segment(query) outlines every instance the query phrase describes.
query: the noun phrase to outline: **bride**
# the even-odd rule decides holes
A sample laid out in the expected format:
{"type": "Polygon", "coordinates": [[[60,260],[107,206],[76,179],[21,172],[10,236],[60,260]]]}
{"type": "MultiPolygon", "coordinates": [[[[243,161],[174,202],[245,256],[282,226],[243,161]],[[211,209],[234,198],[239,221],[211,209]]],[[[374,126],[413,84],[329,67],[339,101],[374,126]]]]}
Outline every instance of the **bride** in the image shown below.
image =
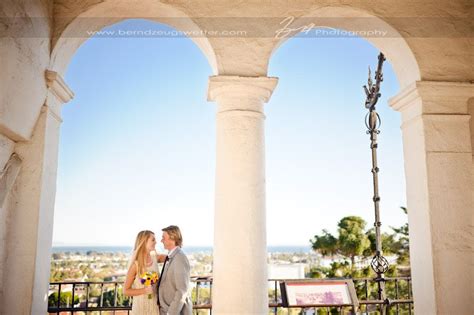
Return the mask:
{"type": "Polygon", "coordinates": [[[159,308],[157,304],[156,285],[144,286],[140,280],[140,276],[146,272],[155,272],[159,277],[158,262],[163,262],[167,255],[157,255],[155,251],[156,240],[153,232],[145,230],[138,233],[135,243],[134,251],[130,260],[129,266],[124,286],[124,294],[133,297],[133,301],[131,314],[136,315],[159,315],[159,308]]]}

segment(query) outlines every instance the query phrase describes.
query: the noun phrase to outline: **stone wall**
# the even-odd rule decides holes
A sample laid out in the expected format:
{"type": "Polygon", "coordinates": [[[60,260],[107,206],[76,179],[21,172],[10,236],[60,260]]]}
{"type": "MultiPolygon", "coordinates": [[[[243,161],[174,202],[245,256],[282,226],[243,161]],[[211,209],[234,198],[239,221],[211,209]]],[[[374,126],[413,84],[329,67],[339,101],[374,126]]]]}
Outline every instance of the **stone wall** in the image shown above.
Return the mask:
{"type": "MultiPolygon", "coordinates": [[[[5,255],[6,242],[7,220],[7,214],[8,194],[5,199],[1,201],[0,208],[0,283],[3,283],[3,275],[5,255]]],[[[0,182],[5,175],[6,170],[5,167],[10,157],[13,152],[14,146],[14,142],[8,138],[0,134],[0,182]]],[[[0,301],[2,301],[3,291],[3,287],[4,286],[0,285],[0,301]]],[[[0,189],[7,189],[2,187],[0,189]]]]}
{"type": "MultiPolygon", "coordinates": [[[[7,176],[5,167],[15,150],[15,146],[20,143],[27,143],[31,136],[46,97],[46,86],[44,74],[49,64],[50,48],[52,1],[40,0],[3,0],[0,4],[0,16],[9,18],[0,20],[0,29],[7,34],[0,37],[0,69],[2,69],[0,89],[0,182],[5,182],[7,176]]],[[[7,190],[6,186],[1,186],[3,198],[0,210],[0,314],[6,314],[5,292],[14,288],[5,287],[4,276],[7,271],[6,264],[9,253],[7,244],[12,243],[9,237],[9,232],[11,216],[17,202],[15,195],[16,187],[9,181],[7,190]]],[[[18,178],[22,168],[9,168],[9,180],[18,178]]],[[[31,299],[31,292],[18,292],[18,297],[31,299]]],[[[31,303],[22,303],[24,307],[22,314],[30,313],[31,303]]]]}
{"type": "Polygon", "coordinates": [[[0,133],[15,141],[24,141],[29,139],[38,118],[40,110],[46,96],[46,88],[44,73],[49,64],[51,24],[50,17],[51,12],[50,1],[17,0],[3,0],[0,5],[0,16],[7,16],[8,20],[2,20],[9,24],[6,28],[6,36],[0,37],[0,69],[2,69],[2,84],[0,84],[0,133]]]}

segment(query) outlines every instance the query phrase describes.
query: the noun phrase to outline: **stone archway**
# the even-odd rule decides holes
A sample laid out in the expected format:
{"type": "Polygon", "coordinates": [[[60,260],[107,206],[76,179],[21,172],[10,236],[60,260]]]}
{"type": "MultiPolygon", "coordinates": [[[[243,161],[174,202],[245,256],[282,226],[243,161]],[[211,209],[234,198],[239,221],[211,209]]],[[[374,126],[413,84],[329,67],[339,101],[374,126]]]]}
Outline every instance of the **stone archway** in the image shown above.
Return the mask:
{"type": "Polygon", "coordinates": [[[399,81],[401,88],[405,87],[412,83],[421,79],[418,63],[411,49],[404,38],[396,29],[381,18],[362,10],[350,7],[335,7],[329,6],[315,9],[300,17],[294,18],[288,17],[281,23],[281,27],[278,31],[281,37],[275,44],[272,54],[289,38],[299,32],[306,32],[310,29],[334,30],[345,30],[350,32],[363,38],[381,51],[392,65],[399,81]]]}
{"type": "MultiPolygon", "coordinates": [[[[413,47],[419,48],[425,40],[407,39],[396,29],[382,19],[361,9],[324,7],[309,11],[309,15],[324,16],[324,12],[342,19],[327,23],[332,27],[353,30],[366,25],[387,31],[391,38],[367,38],[370,42],[383,51],[392,64],[403,89],[399,95],[391,100],[391,106],[402,113],[405,170],[407,182],[407,208],[412,209],[409,220],[412,227],[411,245],[415,303],[416,312],[424,314],[453,312],[468,313],[470,296],[464,292],[472,292],[472,273],[469,262],[473,254],[472,249],[463,247],[458,252],[456,239],[461,239],[470,234],[472,218],[472,169],[465,166],[472,161],[472,149],[466,140],[470,138],[467,127],[467,99],[473,92],[473,84],[465,83],[421,81],[425,78],[432,78],[432,64],[424,73],[418,65],[424,58],[419,51],[417,56],[413,47]],[[448,225],[443,225],[446,207],[455,212],[456,216],[448,225]],[[452,270],[446,261],[457,261],[457,283],[450,276],[452,270]],[[453,182],[457,185],[447,193],[443,191],[441,182],[453,182]],[[438,241],[441,235],[451,235],[450,241],[440,245],[438,241]],[[457,145],[454,138],[463,139],[462,145],[457,145]],[[437,286],[438,281],[446,285],[442,290],[437,286]],[[446,163],[452,165],[451,171],[445,167],[446,163]]],[[[213,47],[218,47],[219,75],[210,79],[209,99],[218,102],[217,187],[216,191],[215,244],[216,251],[214,264],[215,278],[213,309],[220,314],[230,314],[236,310],[243,313],[263,313],[267,305],[265,296],[266,284],[264,277],[266,263],[261,254],[266,244],[264,217],[265,211],[264,135],[263,130],[264,117],[263,103],[268,102],[276,85],[276,78],[265,77],[269,58],[281,40],[268,38],[249,38],[245,46],[226,45],[229,41],[213,41],[213,47]],[[240,277],[235,275],[235,270],[253,270],[248,276],[251,281],[242,283],[240,277]],[[230,296],[225,292],[231,292],[232,284],[240,281],[242,290],[230,296]],[[242,258],[237,258],[234,252],[240,252],[246,248],[253,248],[242,258]],[[236,221],[236,212],[244,210],[241,214],[246,220],[236,221]],[[235,57],[242,61],[242,68],[236,69],[235,57]],[[237,175],[232,172],[231,166],[242,171],[237,175]],[[252,47],[249,54],[242,56],[247,47],[252,47]],[[225,247],[233,239],[233,250],[225,247]],[[224,229],[218,225],[227,223],[231,227],[224,229]],[[239,222],[243,224],[233,226],[231,222],[239,222]],[[247,299],[249,294],[259,299],[247,299]],[[234,205],[226,204],[231,199],[234,205]]],[[[296,19],[295,29],[305,25],[309,20],[296,19]]],[[[271,30],[276,31],[282,26],[273,22],[271,30]]],[[[457,65],[454,61],[451,66],[456,69],[457,65]]]]}
{"type": "MultiPolygon", "coordinates": [[[[472,196],[473,172],[469,168],[472,150],[468,140],[472,138],[472,121],[470,136],[468,127],[469,115],[467,104],[474,91],[473,84],[464,83],[423,81],[418,61],[404,37],[394,28],[382,19],[354,8],[324,7],[315,10],[301,17],[287,20],[283,24],[294,31],[286,35],[292,36],[295,32],[304,31],[316,27],[355,31],[376,29],[388,33],[387,37],[363,37],[385,54],[393,66],[401,87],[401,93],[390,100],[390,105],[396,110],[401,112],[403,119],[402,125],[404,148],[405,174],[407,183],[407,201],[409,210],[410,236],[410,245],[415,311],[422,314],[468,313],[470,296],[464,292],[472,292],[472,273],[469,261],[473,254],[472,248],[465,247],[469,240],[461,241],[472,227],[472,196]],[[452,263],[459,273],[452,279],[452,263]],[[445,212],[449,210],[457,214],[448,218],[445,212]],[[443,187],[442,182],[450,183],[450,188],[443,187]]],[[[275,47],[275,51],[288,37],[280,39],[275,47]]]]}
{"type": "MultiPolygon", "coordinates": [[[[219,75],[210,80],[209,99],[218,101],[218,128],[216,200],[214,273],[215,279],[213,298],[213,310],[220,314],[230,314],[237,309],[242,313],[262,313],[267,306],[266,287],[266,260],[262,253],[266,251],[265,196],[264,134],[263,130],[264,116],[263,103],[268,102],[277,82],[276,78],[265,77],[271,55],[285,39],[275,36],[280,28],[282,19],[272,21],[273,37],[249,39],[249,42],[260,48],[254,61],[246,60],[245,68],[240,71],[247,76],[236,76],[235,71],[229,72],[234,76],[226,76],[225,68],[219,68],[219,75]],[[249,275],[251,282],[241,284],[244,289],[229,296],[233,284],[239,282],[240,276],[235,270],[253,270],[249,275]],[[225,248],[232,237],[243,241],[235,242],[233,250],[225,248]],[[238,175],[229,170],[229,165],[246,170],[238,175]],[[246,252],[237,259],[231,251],[246,252]],[[234,200],[235,206],[225,205],[225,200],[234,200]],[[245,219],[234,217],[239,210],[245,219]],[[248,154],[241,157],[240,149],[248,154]],[[232,227],[232,222],[242,223],[232,227]],[[259,298],[248,299],[249,295],[259,298]]],[[[351,8],[327,7],[321,9],[311,10],[303,16],[295,19],[291,29],[300,30],[308,23],[317,24],[319,18],[338,16],[329,26],[341,28],[356,29],[366,25],[368,17],[373,25],[369,25],[400,36],[394,43],[389,39],[370,38],[371,41],[389,51],[389,57],[396,66],[397,73],[405,85],[420,79],[419,71],[416,60],[408,46],[395,29],[379,18],[351,8]]],[[[238,50],[243,55],[248,46],[234,47],[230,45],[218,50],[219,65],[227,64],[229,69],[233,69],[236,65],[231,63],[235,58],[246,59],[235,54],[238,50]]],[[[255,57],[254,51],[250,49],[250,56],[255,57]]],[[[222,44],[213,42],[217,46],[222,44]]]]}
{"type": "MultiPolygon", "coordinates": [[[[198,32],[199,28],[184,14],[164,4],[154,1],[141,2],[131,10],[130,4],[125,1],[118,5],[116,1],[107,1],[87,7],[66,7],[66,11],[77,10],[73,14],[65,17],[59,14],[54,33],[59,35],[52,41],[54,46],[52,50],[49,65],[43,74],[46,85],[46,97],[40,110],[38,119],[32,128],[30,140],[16,143],[13,150],[16,154],[11,164],[19,158],[21,166],[15,168],[15,184],[11,189],[12,193],[6,201],[10,215],[5,247],[7,251],[0,253],[3,262],[1,279],[3,289],[0,299],[2,305],[2,314],[43,314],[47,307],[52,235],[52,227],[55,197],[59,136],[62,105],[69,101],[74,95],[62,78],[72,57],[81,44],[93,35],[95,31],[128,18],[139,17],[149,17],[153,21],[163,23],[187,32],[193,31],[198,32]],[[32,278],[25,281],[18,281],[18,274],[26,274],[32,278]],[[17,175],[16,169],[21,169],[17,175]],[[23,299],[16,299],[20,295],[23,299]]],[[[197,37],[192,39],[204,53],[215,72],[215,56],[205,37],[197,37]]],[[[37,79],[40,83],[43,78],[37,79]]]]}
{"type": "Polygon", "coordinates": [[[200,36],[192,36],[192,34],[200,34],[201,28],[188,16],[178,9],[160,2],[149,0],[142,1],[134,4],[127,1],[117,2],[111,0],[89,6],[82,5],[82,6],[71,7],[58,5],[55,9],[56,26],[52,43],[52,49],[49,69],[58,73],[64,75],[70,60],[79,46],[96,32],[106,27],[124,20],[133,18],[148,19],[152,21],[168,25],[179,31],[191,34],[190,38],[201,50],[206,57],[214,73],[217,73],[216,56],[207,38],[200,36]]]}
{"type": "MultiPolygon", "coordinates": [[[[266,69],[272,55],[285,40],[308,27],[319,26],[351,30],[378,29],[391,34],[391,38],[381,38],[375,37],[366,39],[389,56],[402,86],[406,86],[413,82],[420,80],[420,72],[414,55],[401,35],[392,27],[381,19],[374,16],[352,8],[332,7],[326,7],[309,12],[304,16],[291,20],[291,25],[275,23],[274,28],[275,34],[282,29],[282,24],[291,29],[284,38],[272,38],[272,49],[267,49],[265,57],[257,61],[265,66],[260,66],[266,69]]],[[[246,152],[252,152],[254,171],[251,180],[259,184],[248,188],[248,192],[255,204],[250,204],[245,207],[252,210],[248,215],[262,221],[261,216],[265,217],[265,204],[256,205],[265,193],[265,186],[264,164],[261,160],[264,154],[264,134],[258,129],[262,128],[265,117],[261,102],[268,102],[272,91],[276,87],[270,83],[276,78],[266,78],[267,82],[260,78],[260,80],[234,77],[232,83],[228,78],[224,84],[224,75],[220,81],[218,76],[210,85],[210,98],[215,99],[223,109],[222,120],[230,118],[224,118],[225,107],[235,109],[237,96],[230,95],[234,93],[242,99],[251,99],[255,104],[251,107],[246,104],[242,104],[241,110],[253,111],[256,117],[240,117],[240,123],[246,123],[247,128],[242,128],[240,139],[244,138],[246,142],[254,141],[252,148],[256,146],[263,152],[254,157],[254,150],[246,152]],[[251,129],[255,129],[253,137],[247,139],[247,132],[251,129]],[[214,95],[213,91],[220,92],[221,95],[214,95]],[[226,95],[222,92],[226,88],[226,95]]],[[[264,251],[265,237],[261,232],[263,228],[248,223],[246,233],[250,232],[257,249],[252,249],[248,258],[246,253],[242,259],[231,261],[232,254],[223,250],[215,255],[227,256],[215,261],[215,270],[222,274],[215,287],[222,289],[222,293],[218,291],[212,294],[217,299],[213,306],[217,312],[224,314],[231,314],[232,310],[238,309],[243,313],[262,313],[265,307],[265,303],[259,303],[252,300],[247,302],[247,308],[241,304],[246,303],[247,294],[250,289],[240,292],[235,292],[232,297],[226,296],[226,292],[231,290],[230,285],[239,281],[239,275],[235,275],[235,270],[265,270],[266,262],[256,251],[264,251]],[[227,287],[220,282],[224,282],[223,277],[226,281],[227,287]]],[[[252,295],[263,299],[267,288],[267,283],[255,277],[252,271],[252,295]]],[[[226,228],[239,238],[246,236],[239,233],[238,228],[226,228]]],[[[243,250],[245,246],[238,244],[236,248],[243,250]]],[[[233,124],[238,124],[235,116],[233,124]]],[[[225,174],[228,182],[230,175],[225,174]]],[[[227,161],[232,160],[226,156],[227,161]]],[[[231,131],[236,132],[234,127],[231,131]]],[[[237,162],[234,158],[233,163],[237,162]]]]}
{"type": "Polygon", "coordinates": [[[390,104],[403,115],[402,123],[407,183],[408,207],[413,210],[409,218],[413,233],[418,239],[411,239],[413,253],[420,259],[412,263],[416,312],[421,314],[472,313],[473,253],[472,149],[467,100],[473,96],[473,75],[470,48],[472,34],[466,32],[471,21],[465,17],[469,6],[466,0],[433,3],[380,1],[375,8],[371,2],[358,2],[349,5],[343,1],[330,1],[287,3],[276,5],[272,2],[231,4],[226,2],[213,4],[195,1],[167,2],[127,0],[81,1],[60,0],[16,3],[12,1],[2,2],[1,9],[9,15],[26,17],[23,24],[15,20],[7,31],[10,36],[0,38],[5,83],[0,94],[0,161],[5,164],[16,159],[13,152],[22,160],[20,171],[2,206],[0,220],[8,229],[0,235],[5,246],[0,247],[0,302],[7,314],[44,313],[49,255],[42,252],[50,247],[50,216],[54,203],[60,106],[73,96],[61,78],[73,53],[85,39],[73,33],[84,31],[88,24],[95,30],[126,17],[149,18],[183,30],[218,29],[237,25],[249,29],[249,36],[192,38],[206,55],[217,76],[210,78],[209,99],[218,103],[217,126],[217,154],[215,236],[223,250],[215,257],[216,283],[221,282],[220,295],[214,295],[215,312],[221,314],[242,313],[266,313],[266,277],[258,273],[265,270],[265,260],[261,253],[265,246],[265,194],[263,104],[269,101],[278,79],[266,77],[269,57],[281,41],[273,37],[284,18],[294,15],[300,26],[306,25],[303,17],[335,15],[340,21],[324,23],[333,27],[351,29],[363,25],[357,18],[368,18],[370,25],[397,32],[393,39],[367,39],[384,52],[394,67],[403,90],[390,104]],[[421,28],[419,23],[406,24],[396,20],[383,24],[393,16],[414,16],[435,17],[421,28]],[[242,209],[243,226],[219,229],[220,218],[227,222],[242,209]],[[235,255],[254,240],[256,244],[243,260],[234,261],[235,255]],[[228,276],[243,270],[253,271],[248,277],[228,276]],[[18,283],[16,274],[26,274],[28,279],[18,283]],[[229,240],[236,249],[224,247],[229,240]],[[90,18],[90,22],[80,21],[77,17],[90,18]],[[450,30],[445,36],[439,30],[450,30]],[[248,290],[247,294],[233,294],[248,290]],[[257,298],[248,300],[249,294],[257,298]]]}

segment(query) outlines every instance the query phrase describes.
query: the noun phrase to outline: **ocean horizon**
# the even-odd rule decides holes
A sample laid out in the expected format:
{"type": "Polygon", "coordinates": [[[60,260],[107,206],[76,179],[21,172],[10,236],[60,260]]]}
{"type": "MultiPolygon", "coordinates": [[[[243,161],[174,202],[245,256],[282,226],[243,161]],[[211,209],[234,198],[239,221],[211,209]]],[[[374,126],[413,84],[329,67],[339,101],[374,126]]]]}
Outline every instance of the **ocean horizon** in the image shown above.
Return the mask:
{"type": "MultiPolygon", "coordinates": [[[[78,252],[82,254],[90,251],[108,253],[132,253],[132,246],[124,246],[102,245],[53,245],[52,249],[52,253],[66,252],[70,252],[74,253],[78,252]]],[[[289,245],[282,245],[280,246],[267,246],[267,251],[270,253],[308,253],[312,251],[310,246],[297,245],[293,246],[289,245]]],[[[212,253],[214,247],[210,246],[183,246],[183,250],[187,253],[191,254],[200,253],[212,253]]],[[[165,251],[161,247],[157,247],[158,252],[165,251]]]]}

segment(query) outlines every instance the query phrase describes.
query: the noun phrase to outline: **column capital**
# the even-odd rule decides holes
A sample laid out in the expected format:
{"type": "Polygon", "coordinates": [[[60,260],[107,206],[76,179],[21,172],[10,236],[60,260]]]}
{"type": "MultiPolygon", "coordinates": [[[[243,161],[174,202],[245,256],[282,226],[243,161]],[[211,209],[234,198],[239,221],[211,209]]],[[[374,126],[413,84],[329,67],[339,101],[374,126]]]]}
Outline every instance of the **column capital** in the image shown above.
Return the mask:
{"type": "Polygon", "coordinates": [[[458,82],[419,81],[416,81],[404,89],[397,95],[389,99],[390,106],[397,111],[404,112],[411,108],[415,107],[418,114],[467,114],[467,102],[469,98],[474,97],[474,84],[470,83],[458,82]]]}
{"type": "Polygon", "coordinates": [[[45,103],[45,104],[58,120],[61,121],[61,116],[60,112],[62,105],[70,101],[74,97],[74,93],[68,86],[65,82],[61,75],[54,71],[46,70],[45,73],[46,84],[48,89],[47,97],[45,103]]]}
{"type": "Polygon", "coordinates": [[[74,96],[73,92],[68,86],[65,82],[61,75],[54,71],[46,70],[45,73],[46,83],[48,88],[62,103],[66,103],[70,101],[74,96]]]}
{"type": "Polygon", "coordinates": [[[218,75],[218,76],[209,76],[208,93],[208,101],[218,101],[219,98],[224,97],[232,99],[233,98],[254,98],[259,100],[264,103],[268,102],[278,82],[278,78],[274,77],[255,77],[233,76],[218,75]]]}

